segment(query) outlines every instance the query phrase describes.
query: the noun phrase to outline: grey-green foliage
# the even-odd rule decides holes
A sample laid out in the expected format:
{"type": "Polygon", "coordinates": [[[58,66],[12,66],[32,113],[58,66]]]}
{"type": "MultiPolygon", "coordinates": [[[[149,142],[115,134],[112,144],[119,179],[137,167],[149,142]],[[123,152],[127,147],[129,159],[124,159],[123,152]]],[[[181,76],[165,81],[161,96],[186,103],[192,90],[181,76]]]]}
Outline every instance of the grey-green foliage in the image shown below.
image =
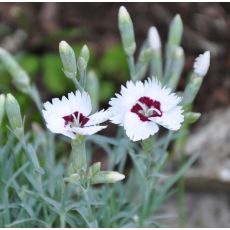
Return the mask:
{"type": "MultiPolygon", "coordinates": [[[[182,105],[186,105],[185,126],[178,132],[167,131],[161,136],[155,136],[142,143],[131,142],[124,133],[123,129],[119,128],[116,137],[108,137],[98,134],[86,137],[82,145],[70,158],[66,146],[61,138],[54,138],[54,135],[37,124],[32,126],[25,120],[27,129],[25,131],[21,116],[20,108],[15,98],[13,110],[9,99],[6,109],[9,120],[12,113],[18,120],[10,121],[11,128],[5,133],[2,128],[6,123],[0,125],[0,227],[161,227],[158,217],[158,212],[165,201],[177,191],[172,187],[181,177],[196,159],[196,154],[187,160],[171,175],[165,175],[164,170],[169,161],[169,144],[174,141],[182,152],[184,138],[188,131],[188,125],[196,121],[201,114],[190,112],[192,104],[201,84],[203,78],[199,78],[199,85],[193,72],[184,94],[184,100],[182,105]],[[107,155],[109,172],[101,168],[101,164],[97,162],[88,167],[95,145],[99,146],[107,155]],[[92,184],[112,182],[117,176],[114,170],[126,175],[125,181],[110,185],[93,186],[92,184]],[[23,128],[22,136],[15,135],[14,129],[19,127],[23,128]],[[131,159],[130,167],[126,168],[127,158],[131,159]],[[81,164],[76,160],[75,156],[81,160],[81,164]]],[[[158,66],[158,73],[164,73],[158,79],[176,89],[182,71],[184,60],[184,54],[180,44],[182,33],[182,23],[177,16],[171,24],[167,48],[166,63],[168,60],[167,72],[161,70],[163,61],[161,55],[155,56],[146,42],[142,47],[136,64],[132,56],[135,50],[134,30],[131,18],[123,7],[123,11],[119,23],[126,23],[119,26],[125,51],[128,56],[129,65],[133,80],[142,79],[151,66],[158,66]],[[176,46],[173,53],[171,51],[171,45],[176,46]],[[159,64],[152,64],[158,59],[159,64]]],[[[77,61],[72,48],[68,45],[68,50],[60,50],[65,75],[72,79],[76,87],[81,90],[86,84],[86,88],[94,99],[94,111],[98,106],[98,87],[87,84],[94,84],[96,76],[91,72],[87,73],[86,68],[89,56],[87,51],[84,47],[80,53],[77,61]],[[80,72],[77,77],[77,69],[80,72]]],[[[41,113],[41,103],[39,92],[25,80],[28,92],[21,88],[20,81],[17,88],[32,98],[41,113]]],[[[5,63],[5,67],[11,72],[13,79],[18,79],[17,71],[10,70],[10,66],[14,66],[19,70],[19,76],[23,73],[12,57],[4,50],[8,64],[2,55],[1,60],[5,63]]],[[[2,95],[0,101],[0,114],[3,114],[5,103],[2,95]]],[[[79,143],[74,147],[76,143],[72,142],[73,149],[79,147],[79,143]]]]}

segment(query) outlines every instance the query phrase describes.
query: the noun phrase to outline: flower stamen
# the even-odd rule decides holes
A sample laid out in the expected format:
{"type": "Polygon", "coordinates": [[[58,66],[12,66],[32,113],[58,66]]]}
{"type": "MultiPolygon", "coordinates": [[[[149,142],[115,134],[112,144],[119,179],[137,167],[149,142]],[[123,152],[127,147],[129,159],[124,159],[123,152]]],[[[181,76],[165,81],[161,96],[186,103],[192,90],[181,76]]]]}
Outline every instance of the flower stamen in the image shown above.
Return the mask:
{"type": "Polygon", "coordinates": [[[151,121],[150,117],[151,118],[156,117],[161,117],[162,115],[161,106],[160,102],[152,99],[148,97],[143,97],[139,98],[135,105],[132,107],[131,112],[132,112],[138,115],[141,121],[151,121]]]}
{"type": "Polygon", "coordinates": [[[85,116],[81,113],[77,111],[72,114],[64,116],[63,118],[65,122],[65,128],[66,126],[75,127],[82,127],[80,128],[84,127],[84,126],[89,120],[89,118],[85,116]]]}

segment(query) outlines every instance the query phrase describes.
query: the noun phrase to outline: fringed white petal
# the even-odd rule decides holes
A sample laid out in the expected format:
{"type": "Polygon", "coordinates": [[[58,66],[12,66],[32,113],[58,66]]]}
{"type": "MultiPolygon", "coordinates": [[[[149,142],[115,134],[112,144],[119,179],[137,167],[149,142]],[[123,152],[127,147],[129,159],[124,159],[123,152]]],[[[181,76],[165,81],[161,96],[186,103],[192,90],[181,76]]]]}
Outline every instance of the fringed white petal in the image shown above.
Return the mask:
{"type": "Polygon", "coordinates": [[[108,110],[111,114],[110,122],[124,126],[127,135],[130,139],[134,141],[141,140],[148,138],[150,135],[154,135],[159,129],[157,123],[169,129],[174,130],[178,130],[181,126],[184,119],[182,107],[177,105],[181,102],[182,98],[173,93],[170,88],[164,87],[163,88],[161,84],[156,78],[152,77],[152,79],[148,79],[143,83],[139,81],[135,82],[129,81],[126,83],[126,87],[122,86],[120,94],[116,94],[116,97],[111,99],[109,103],[111,107],[108,110]],[[152,100],[160,103],[160,108],[159,108],[162,113],[162,117],[151,117],[149,114],[148,117],[152,121],[141,120],[139,116],[136,112],[131,112],[132,107],[137,104],[138,100],[143,97],[146,97],[152,100]]]}
{"type": "Polygon", "coordinates": [[[173,130],[178,130],[181,126],[181,125],[184,120],[183,111],[181,106],[177,106],[170,111],[163,113],[163,115],[162,117],[158,117],[154,119],[156,123],[163,126],[168,129],[173,130]]]}
{"type": "Polygon", "coordinates": [[[162,111],[166,111],[170,110],[181,102],[182,98],[171,92],[171,89],[166,87],[162,87],[159,81],[154,78],[152,79],[153,80],[149,79],[144,82],[145,90],[145,96],[147,96],[151,98],[160,102],[161,104],[161,109],[162,111]]]}
{"type": "Polygon", "coordinates": [[[72,92],[68,94],[68,99],[64,95],[61,99],[55,98],[52,99],[52,103],[48,102],[44,103],[44,108],[42,111],[47,127],[50,131],[55,133],[62,134],[71,138],[75,138],[76,134],[85,135],[90,135],[96,133],[107,126],[98,126],[96,125],[103,122],[108,119],[108,112],[103,110],[88,117],[91,111],[92,107],[90,98],[88,94],[89,93],[77,91],[75,94],[72,92]],[[86,124],[87,127],[72,127],[71,129],[70,125],[66,125],[63,117],[72,114],[76,112],[80,113],[84,116],[89,118],[89,120],[86,124]]]}
{"type": "Polygon", "coordinates": [[[129,80],[126,84],[126,88],[125,86],[121,86],[121,90],[120,94],[116,94],[116,98],[111,98],[109,104],[111,107],[107,110],[110,112],[111,116],[111,121],[116,124],[123,124],[124,118],[126,111],[130,109],[137,100],[144,95],[144,87],[143,83],[139,81],[135,83],[129,80]]]}
{"type": "Polygon", "coordinates": [[[102,123],[108,120],[110,116],[110,113],[111,112],[102,110],[93,114],[88,117],[89,119],[89,121],[84,125],[86,126],[90,126],[102,123]]]}
{"type": "Polygon", "coordinates": [[[68,94],[69,103],[71,111],[71,113],[75,113],[73,112],[78,111],[80,112],[86,116],[88,116],[90,113],[92,109],[91,101],[90,98],[89,94],[83,91],[82,94],[80,91],[76,91],[76,92],[74,95],[72,92],[68,94]]]}
{"type": "Polygon", "coordinates": [[[102,126],[96,125],[98,126],[94,125],[96,126],[90,126],[81,128],[75,127],[71,129],[74,132],[81,135],[91,135],[96,133],[103,129],[104,129],[108,126],[102,126]]]}
{"type": "Polygon", "coordinates": [[[124,124],[124,128],[128,137],[132,140],[135,141],[143,140],[147,138],[151,135],[154,135],[157,131],[158,133],[159,128],[157,124],[153,122],[142,122],[137,115],[131,112],[127,112],[125,116],[124,124]]]}

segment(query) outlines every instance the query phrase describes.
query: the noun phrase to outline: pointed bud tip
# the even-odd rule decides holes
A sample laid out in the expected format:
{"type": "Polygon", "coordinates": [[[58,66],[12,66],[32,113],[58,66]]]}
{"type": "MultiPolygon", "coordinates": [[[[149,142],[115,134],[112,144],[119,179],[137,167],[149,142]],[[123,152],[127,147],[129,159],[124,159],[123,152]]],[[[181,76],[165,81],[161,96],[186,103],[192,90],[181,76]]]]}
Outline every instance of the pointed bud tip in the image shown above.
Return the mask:
{"type": "Polygon", "coordinates": [[[183,55],[184,57],[184,51],[182,47],[177,47],[175,52],[175,56],[178,58],[182,57],[183,55]]]}
{"type": "Polygon", "coordinates": [[[180,15],[178,14],[176,14],[174,18],[175,21],[180,22],[182,23],[182,19],[180,15]]]}
{"type": "Polygon", "coordinates": [[[64,40],[63,40],[58,44],[61,46],[68,45],[68,43],[64,40]]]}
{"type": "Polygon", "coordinates": [[[0,94],[0,101],[5,101],[5,97],[6,98],[4,94],[0,94]]]}
{"type": "Polygon", "coordinates": [[[148,35],[148,39],[150,47],[154,50],[159,50],[161,47],[161,42],[160,37],[158,31],[156,27],[153,26],[149,28],[148,35]]]}
{"type": "Polygon", "coordinates": [[[125,179],[125,175],[122,174],[117,172],[111,172],[110,176],[110,180],[111,179],[114,181],[119,181],[125,179]]]}
{"type": "Polygon", "coordinates": [[[194,72],[200,76],[203,77],[205,76],[209,68],[210,64],[210,51],[208,51],[204,52],[205,53],[199,55],[195,60],[193,68],[194,68],[194,72]]]}
{"type": "Polygon", "coordinates": [[[15,101],[15,99],[13,95],[11,93],[7,93],[6,97],[7,101],[15,101]]]}
{"type": "Polygon", "coordinates": [[[59,49],[63,49],[61,50],[68,49],[70,47],[68,43],[67,42],[63,40],[63,42],[62,40],[59,44],[59,49]]]}
{"type": "Polygon", "coordinates": [[[118,12],[119,19],[128,19],[129,18],[129,14],[127,10],[124,6],[121,6],[119,9],[119,14],[118,12]]]}
{"type": "Polygon", "coordinates": [[[81,52],[81,54],[85,60],[87,62],[88,62],[90,53],[89,50],[88,46],[86,44],[82,47],[81,52]]]}
{"type": "Polygon", "coordinates": [[[127,11],[125,7],[123,6],[122,5],[119,9],[119,14],[123,15],[127,13],[127,11]]]}

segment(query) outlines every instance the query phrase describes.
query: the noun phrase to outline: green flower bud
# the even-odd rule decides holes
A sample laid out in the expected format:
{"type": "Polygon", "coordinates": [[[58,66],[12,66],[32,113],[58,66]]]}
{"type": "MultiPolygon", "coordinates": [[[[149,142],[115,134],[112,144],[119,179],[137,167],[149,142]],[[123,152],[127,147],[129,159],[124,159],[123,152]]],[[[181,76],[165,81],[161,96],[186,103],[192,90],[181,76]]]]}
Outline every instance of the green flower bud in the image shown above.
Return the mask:
{"type": "Polygon", "coordinates": [[[17,89],[25,93],[27,93],[30,85],[30,79],[27,74],[18,64],[10,54],[5,50],[1,48],[0,49],[0,58],[6,68],[12,76],[13,80],[13,83],[17,89]]]}
{"type": "Polygon", "coordinates": [[[68,43],[64,41],[61,41],[59,44],[59,51],[61,59],[63,66],[63,70],[66,76],[71,79],[76,77],[77,72],[77,68],[75,55],[74,51],[68,43]]]}
{"type": "Polygon", "coordinates": [[[76,183],[80,181],[80,175],[77,173],[73,173],[75,174],[71,174],[69,177],[65,177],[64,180],[66,182],[72,183],[76,183]]]}
{"type": "Polygon", "coordinates": [[[203,78],[199,76],[194,73],[191,76],[190,80],[186,87],[184,92],[183,103],[185,105],[190,105],[194,100],[200,88],[203,81],[203,78]]]}
{"type": "Polygon", "coordinates": [[[94,163],[91,167],[90,165],[89,172],[88,173],[90,178],[95,176],[99,171],[100,173],[101,166],[101,162],[98,162],[94,163]]]}
{"type": "Polygon", "coordinates": [[[183,24],[180,16],[178,15],[176,15],[173,20],[172,20],[170,25],[168,38],[166,48],[166,59],[164,77],[164,83],[168,84],[169,78],[170,80],[171,69],[174,59],[174,55],[178,46],[180,45],[182,37],[183,29],[183,24]]]}
{"type": "Polygon", "coordinates": [[[185,59],[184,52],[183,48],[179,46],[179,47],[176,48],[174,54],[174,58],[172,62],[171,72],[170,75],[168,85],[170,88],[175,89],[177,87],[181,74],[183,70],[184,64],[185,59]]]}
{"type": "Polygon", "coordinates": [[[86,90],[89,94],[91,99],[92,105],[92,112],[96,112],[98,110],[99,100],[99,83],[98,78],[95,72],[91,70],[91,71],[88,72],[87,79],[86,90]]]}
{"type": "Polygon", "coordinates": [[[202,113],[191,112],[187,112],[185,115],[185,122],[188,124],[193,124],[194,123],[200,118],[201,114],[202,113]]]}
{"type": "Polygon", "coordinates": [[[114,183],[118,181],[122,180],[126,177],[124,175],[114,171],[102,171],[98,172],[93,178],[92,177],[91,184],[110,183],[114,183]]]}
{"type": "Polygon", "coordinates": [[[168,43],[171,45],[179,46],[181,42],[183,31],[183,25],[180,15],[177,14],[173,19],[171,22],[169,30],[169,34],[168,43]]]}
{"type": "Polygon", "coordinates": [[[136,49],[136,45],[134,31],[133,24],[129,14],[124,6],[121,6],[119,10],[118,17],[118,24],[120,32],[123,45],[125,52],[128,56],[132,56],[134,53],[136,49]]]}
{"type": "Polygon", "coordinates": [[[0,125],[1,125],[3,117],[4,117],[5,109],[5,95],[1,94],[0,97],[0,125]]]}
{"type": "Polygon", "coordinates": [[[86,68],[89,60],[90,54],[88,47],[85,45],[84,45],[81,50],[79,57],[78,56],[77,66],[80,71],[84,71],[86,68]]]}
{"type": "Polygon", "coordinates": [[[23,123],[21,115],[20,107],[17,101],[13,95],[11,94],[7,94],[5,103],[6,109],[6,111],[10,125],[15,134],[18,138],[22,138],[21,137],[24,133],[23,123]]]}

